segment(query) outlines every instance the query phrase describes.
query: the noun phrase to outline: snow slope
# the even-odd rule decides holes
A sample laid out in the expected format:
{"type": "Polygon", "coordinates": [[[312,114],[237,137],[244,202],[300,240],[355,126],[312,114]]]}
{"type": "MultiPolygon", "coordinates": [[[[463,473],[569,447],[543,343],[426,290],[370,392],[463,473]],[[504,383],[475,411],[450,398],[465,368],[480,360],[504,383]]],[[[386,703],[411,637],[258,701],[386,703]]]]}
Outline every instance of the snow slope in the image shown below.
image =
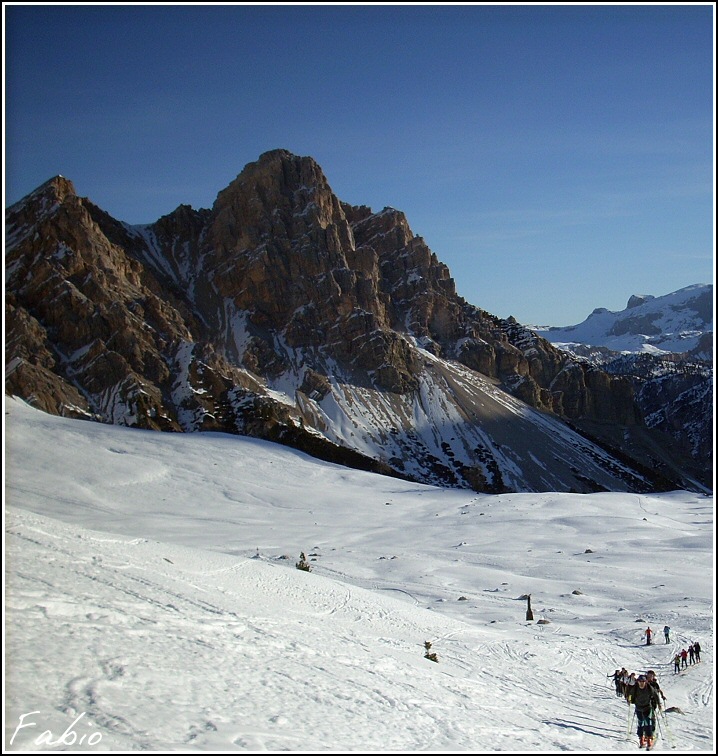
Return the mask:
{"type": "Polygon", "coordinates": [[[423,369],[417,377],[419,387],[416,392],[400,394],[359,387],[348,381],[333,380],[332,390],[314,409],[313,426],[323,428],[323,435],[336,443],[359,451],[371,459],[402,460],[394,463],[402,472],[435,484],[454,484],[457,472],[465,486],[466,470],[477,469],[494,491],[522,491],[585,490],[586,480],[610,490],[645,490],[650,484],[642,475],[569,427],[555,416],[536,410],[497,386],[490,380],[456,362],[437,358],[423,350],[418,350],[424,361],[423,369]]]}
{"type": "Polygon", "coordinates": [[[537,333],[554,344],[581,344],[606,347],[615,351],[661,353],[684,353],[696,348],[702,335],[713,331],[713,286],[709,284],[697,284],[660,297],[646,295],[630,297],[627,309],[617,312],[598,307],[585,321],[577,325],[565,327],[530,327],[537,333]]]}
{"type": "Polygon", "coordinates": [[[5,750],[56,750],[66,747],[82,750],[263,751],[583,751],[634,750],[637,738],[627,736],[631,709],[614,694],[608,675],[622,665],[636,671],[656,669],[673,712],[662,717],[658,749],[713,752],[714,746],[713,499],[699,494],[511,494],[491,496],[414,484],[319,462],[290,449],[247,438],[217,434],[163,434],[53,417],[10,398],[5,401],[5,750]],[[695,639],[702,643],[703,661],[674,676],[670,657],[695,639]],[[658,633],[666,622],[673,628],[671,644],[643,645],[647,623],[658,633]],[[302,550],[314,568],[308,573],[293,568],[302,550]],[[536,622],[524,619],[529,592],[536,622]],[[439,664],[423,657],[428,640],[439,664]]]}

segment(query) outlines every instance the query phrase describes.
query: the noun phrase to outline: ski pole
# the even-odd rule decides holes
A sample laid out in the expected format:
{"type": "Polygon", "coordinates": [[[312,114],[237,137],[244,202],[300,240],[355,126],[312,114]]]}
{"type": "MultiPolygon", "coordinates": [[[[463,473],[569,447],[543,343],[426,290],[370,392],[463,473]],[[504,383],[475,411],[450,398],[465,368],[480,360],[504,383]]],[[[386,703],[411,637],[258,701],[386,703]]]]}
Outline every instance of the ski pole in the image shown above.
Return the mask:
{"type": "Polygon", "coordinates": [[[661,712],[663,717],[663,721],[665,726],[665,730],[667,737],[667,739],[671,747],[674,747],[673,739],[668,725],[668,721],[667,716],[664,710],[662,708],[661,712]]]}
{"type": "Polygon", "coordinates": [[[658,735],[659,734],[665,741],[666,737],[663,733],[663,729],[661,726],[661,719],[657,714],[656,717],[656,726],[654,732],[654,734],[658,735]]]}
{"type": "Polygon", "coordinates": [[[626,738],[630,738],[631,734],[631,730],[635,716],[635,709],[632,709],[629,701],[627,703],[629,707],[628,712],[627,727],[626,738]]]}

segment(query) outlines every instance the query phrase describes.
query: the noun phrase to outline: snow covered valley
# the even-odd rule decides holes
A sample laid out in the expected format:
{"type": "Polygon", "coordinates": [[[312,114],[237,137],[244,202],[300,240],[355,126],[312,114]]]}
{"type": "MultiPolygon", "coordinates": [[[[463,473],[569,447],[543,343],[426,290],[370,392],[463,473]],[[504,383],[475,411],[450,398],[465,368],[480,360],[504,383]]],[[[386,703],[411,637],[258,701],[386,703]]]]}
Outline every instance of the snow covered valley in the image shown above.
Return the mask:
{"type": "Polygon", "coordinates": [[[622,666],[636,672],[655,669],[671,710],[659,720],[657,749],[714,753],[714,498],[680,491],[658,495],[530,493],[492,496],[415,484],[319,462],[294,450],[253,439],[219,434],[169,434],[57,418],[5,398],[5,750],[404,752],[420,751],[605,752],[636,749],[635,723],[608,676],[622,666]],[[672,655],[699,640],[703,660],[674,675],[672,655]],[[303,551],[312,571],[294,569],[303,551]],[[645,646],[646,627],[655,630],[655,644],[645,646]],[[663,643],[662,626],[672,627],[670,644],[663,643]],[[534,621],[525,619],[529,593],[534,621]],[[425,657],[427,641],[439,663],[425,657]]]}

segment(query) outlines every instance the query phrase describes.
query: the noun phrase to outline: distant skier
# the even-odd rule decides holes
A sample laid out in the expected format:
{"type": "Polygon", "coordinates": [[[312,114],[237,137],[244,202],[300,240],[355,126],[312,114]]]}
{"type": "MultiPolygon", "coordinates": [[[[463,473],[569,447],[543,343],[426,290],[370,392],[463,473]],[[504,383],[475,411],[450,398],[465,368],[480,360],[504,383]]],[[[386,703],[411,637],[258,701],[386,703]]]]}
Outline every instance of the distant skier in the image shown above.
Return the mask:
{"type": "Polygon", "coordinates": [[[625,692],[627,681],[629,675],[628,670],[623,666],[620,671],[621,672],[620,681],[621,693],[625,698],[625,692]]]}
{"type": "Polygon", "coordinates": [[[651,640],[653,632],[650,627],[647,627],[646,632],[645,630],[646,645],[651,645],[651,640]]]}
{"type": "Polygon", "coordinates": [[[665,642],[667,645],[670,641],[670,628],[667,624],[663,629],[664,634],[665,642]]]}
{"type": "Polygon", "coordinates": [[[681,659],[681,668],[687,668],[688,664],[687,663],[688,653],[687,651],[684,647],[680,653],[681,659]]]}
{"type": "Polygon", "coordinates": [[[701,649],[700,645],[698,641],[695,641],[693,645],[696,662],[696,663],[700,662],[700,653],[701,649]]]}
{"type": "Polygon", "coordinates": [[[609,674],[606,676],[614,681],[616,695],[617,697],[621,697],[623,695],[622,682],[622,670],[616,669],[613,674],[609,674]]]}
{"type": "Polygon", "coordinates": [[[629,700],[629,696],[632,691],[636,685],[636,674],[634,673],[626,674],[624,677],[624,694],[627,701],[629,700]]]}
{"type": "Polygon", "coordinates": [[[646,675],[639,675],[636,684],[628,694],[628,702],[635,705],[635,713],[637,721],[637,734],[639,738],[639,744],[641,748],[646,747],[649,751],[654,745],[655,711],[660,709],[660,702],[657,691],[647,683],[646,675]]]}
{"type": "Polygon", "coordinates": [[[678,674],[680,672],[681,662],[681,655],[682,654],[678,653],[674,656],[674,674],[678,674]]]}
{"type": "Polygon", "coordinates": [[[690,644],[688,648],[689,660],[689,664],[691,665],[695,663],[695,658],[694,643],[690,644]]]}

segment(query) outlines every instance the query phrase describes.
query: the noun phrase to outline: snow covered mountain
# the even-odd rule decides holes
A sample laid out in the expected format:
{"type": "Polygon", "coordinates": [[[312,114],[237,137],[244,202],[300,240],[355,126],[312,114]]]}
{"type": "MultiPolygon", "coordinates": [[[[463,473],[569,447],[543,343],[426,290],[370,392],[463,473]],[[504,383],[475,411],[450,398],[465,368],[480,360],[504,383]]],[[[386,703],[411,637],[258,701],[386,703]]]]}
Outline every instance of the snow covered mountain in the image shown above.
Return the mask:
{"type": "Polygon", "coordinates": [[[623,311],[613,312],[601,307],[595,309],[587,319],[578,325],[563,327],[537,327],[531,328],[552,343],[559,345],[577,345],[602,346],[616,352],[645,352],[658,355],[669,353],[687,354],[694,359],[712,360],[712,342],[714,311],[714,297],[712,284],[696,284],[663,296],[641,295],[632,295],[623,311]]]}
{"type": "Polygon", "coordinates": [[[710,486],[710,471],[670,435],[646,425],[631,379],[603,371],[558,349],[511,319],[501,320],[459,298],[448,270],[396,209],[377,211],[339,201],[315,160],[274,149],[246,167],[207,210],[183,206],[149,226],[129,226],[77,195],[71,181],[57,176],[6,211],[6,390],[51,413],[163,431],[223,431],[278,441],[326,459],[411,480],[489,492],[524,491],[666,490],[710,486]]]}
{"type": "Polygon", "coordinates": [[[712,285],[693,285],[661,297],[647,295],[630,297],[626,310],[614,313],[599,307],[581,324],[564,328],[539,328],[534,330],[566,352],[614,375],[624,376],[633,382],[636,397],[646,424],[673,436],[706,469],[712,469],[714,436],[713,429],[714,388],[713,381],[713,320],[714,306],[712,285]]]}
{"type": "Polygon", "coordinates": [[[615,695],[610,675],[622,666],[635,673],[655,669],[668,702],[658,722],[658,751],[715,753],[713,529],[713,498],[699,494],[551,493],[486,495],[407,482],[321,462],[286,447],[237,435],[160,433],[56,417],[9,398],[5,402],[5,577],[4,752],[124,752],[543,753],[636,751],[637,740],[629,706],[615,695]],[[699,640],[703,660],[674,675],[671,657],[699,640]],[[311,573],[294,569],[300,551],[306,551],[311,573]],[[645,646],[646,627],[654,629],[656,644],[645,646]],[[527,594],[531,595],[534,620],[526,620],[527,594]],[[672,628],[669,645],[661,637],[665,624],[672,628]],[[438,662],[425,658],[427,641],[438,662]]]}

